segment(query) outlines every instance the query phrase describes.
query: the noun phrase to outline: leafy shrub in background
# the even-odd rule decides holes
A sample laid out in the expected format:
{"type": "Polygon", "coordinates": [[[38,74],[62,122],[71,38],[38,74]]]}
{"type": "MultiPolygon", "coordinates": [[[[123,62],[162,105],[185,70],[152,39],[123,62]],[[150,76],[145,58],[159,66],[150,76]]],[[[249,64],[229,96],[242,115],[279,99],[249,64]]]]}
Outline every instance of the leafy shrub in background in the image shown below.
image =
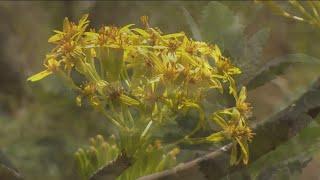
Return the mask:
{"type": "MultiPolygon", "coordinates": [[[[111,168],[124,161],[124,167],[114,174],[120,179],[131,179],[171,167],[175,164],[175,158],[179,152],[179,144],[217,143],[225,140],[232,141],[231,164],[237,164],[241,161],[247,165],[249,158],[248,142],[252,139],[253,134],[247,121],[251,114],[251,107],[246,101],[246,88],[242,87],[239,92],[234,76],[241,73],[240,69],[233,65],[228,58],[224,57],[217,46],[190,39],[183,32],[171,34],[165,34],[158,28],[151,28],[146,16],[140,17],[144,28],[133,28],[133,23],[123,27],[103,26],[97,30],[91,29],[87,30],[89,24],[88,15],[84,15],[77,24],[69,21],[67,17],[63,23],[63,30],[53,32],[57,33],[47,40],[57,46],[47,56],[44,62],[45,70],[28,78],[29,81],[38,81],[52,74],[59,75],[77,94],[76,103],[80,106],[90,105],[94,109],[105,115],[106,119],[112,123],[116,129],[115,136],[110,138],[106,141],[100,136],[91,140],[91,147],[87,150],[80,149],[75,153],[83,177],[88,178],[101,168],[111,168]],[[192,111],[197,113],[197,121],[191,131],[171,141],[164,138],[167,126],[192,111]],[[229,95],[234,99],[231,104],[210,109],[214,103],[205,98],[211,93],[229,95]],[[211,135],[197,136],[201,131],[210,131],[211,135]]],[[[211,101],[221,101],[221,99],[214,99],[211,101]]]]}
{"type": "Polygon", "coordinates": [[[278,3],[273,1],[267,1],[262,3],[264,3],[269,7],[270,7],[273,12],[284,17],[297,21],[304,22],[313,26],[316,26],[318,29],[320,26],[320,17],[319,13],[320,9],[320,2],[316,1],[308,1],[300,2],[296,0],[290,0],[289,2],[288,0],[289,7],[282,6],[278,3]]]}

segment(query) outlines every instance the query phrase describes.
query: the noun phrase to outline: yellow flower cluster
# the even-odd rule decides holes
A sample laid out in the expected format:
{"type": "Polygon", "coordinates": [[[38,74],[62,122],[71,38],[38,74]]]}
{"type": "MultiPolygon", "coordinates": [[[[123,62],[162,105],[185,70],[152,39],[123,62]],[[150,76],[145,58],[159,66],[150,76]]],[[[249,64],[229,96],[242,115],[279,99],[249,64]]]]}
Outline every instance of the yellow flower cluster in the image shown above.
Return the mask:
{"type": "MultiPolygon", "coordinates": [[[[204,42],[195,41],[189,38],[182,32],[171,34],[164,34],[157,28],[151,28],[146,15],[140,19],[145,28],[135,28],[133,23],[123,27],[103,26],[97,32],[93,29],[88,31],[88,15],[84,15],[77,23],[70,22],[66,17],[63,23],[63,31],[54,31],[56,34],[49,38],[49,42],[57,45],[47,56],[45,63],[45,70],[29,78],[30,81],[37,81],[53,73],[63,76],[68,82],[73,84],[73,88],[78,92],[77,103],[81,105],[87,102],[100,111],[122,132],[128,133],[133,132],[140,132],[141,137],[150,137],[145,134],[150,134],[153,128],[159,127],[175,117],[175,113],[195,108],[199,113],[199,125],[203,125],[209,117],[205,116],[203,105],[204,94],[213,89],[223,93],[225,86],[229,87],[229,93],[235,98],[235,107],[227,108],[217,112],[212,112],[213,121],[224,130],[214,134],[204,139],[214,142],[218,140],[230,139],[235,142],[234,148],[240,145],[243,153],[242,158],[244,163],[248,163],[248,154],[247,141],[252,138],[252,133],[247,124],[247,120],[250,115],[251,107],[246,101],[246,91],[244,87],[239,93],[233,76],[241,73],[240,69],[234,66],[229,59],[223,56],[216,45],[210,45],[204,42]],[[72,71],[79,74],[86,80],[82,82],[76,82],[72,77],[72,71]]],[[[185,137],[192,139],[191,134],[185,137]]]]}

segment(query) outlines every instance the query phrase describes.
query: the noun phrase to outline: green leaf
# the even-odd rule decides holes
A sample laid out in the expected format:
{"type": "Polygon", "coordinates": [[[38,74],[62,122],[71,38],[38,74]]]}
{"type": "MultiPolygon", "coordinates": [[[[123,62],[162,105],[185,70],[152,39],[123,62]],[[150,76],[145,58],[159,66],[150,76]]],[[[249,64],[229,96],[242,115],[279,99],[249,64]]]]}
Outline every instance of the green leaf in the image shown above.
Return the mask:
{"type": "Polygon", "coordinates": [[[267,169],[275,167],[287,166],[293,162],[311,158],[317,156],[319,152],[320,129],[319,125],[315,122],[311,122],[308,126],[301,131],[298,135],[292,138],[287,142],[281,145],[273,151],[263,156],[249,166],[250,173],[254,176],[257,176],[267,169]]]}
{"type": "Polygon", "coordinates": [[[244,26],[239,23],[239,20],[229,8],[223,4],[219,2],[210,2],[204,9],[202,13],[202,20],[200,24],[201,32],[203,36],[203,40],[216,44],[223,50],[227,50],[231,52],[237,51],[238,47],[242,47],[238,44],[243,42],[242,41],[244,26]]]}
{"type": "Polygon", "coordinates": [[[123,59],[123,51],[122,49],[110,48],[100,48],[100,55],[102,66],[105,71],[107,80],[114,81],[119,80],[121,71],[122,71],[123,65],[124,64],[123,59]]]}
{"type": "Polygon", "coordinates": [[[202,40],[201,34],[199,26],[195,21],[194,19],[186,8],[182,6],[181,8],[187,22],[189,26],[192,33],[194,39],[200,41],[202,40]]]}
{"type": "Polygon", "coordinates": [[[33,82],[38,81],[46,77],[51,74],[52,74],[52,72],[48,70],[44,70],[44,71],[38,73],[28,78],[27,81],[29,81],[33,82]]]}
{"type": "Polygon", "coordinates": [[[235,63],[236,65],[243,70],[243,72],[240,77],[239,81],[240,85],[241,85],[245,84],[250,77],[255,76],[257,72],[257,68],[258,69],[262,68],[265,64],[265,61],[261,60],[264,47],[266,43],[269,38],[270,33],[270,29],[268,28],[263,28],[257,32],[249,38],[244,42],[243,52],[239,58],[235,57],[232,57],[236,59],[235,63]]]}
{"type": "Polygon", "coordinates": [[[263,49],[266,43],[269,38],[270,34],[270,29],[268,28],[264,28],[262,29],[261,29],[254,34],[247,40],[245,48],[246,48],[245,51],[244,57],[249,59],[254,62],[254,64],[258,63],[262,63],[260,59],[262,55],[263,49]]]}
{"type": "Polygon", "coordinates": [[[284,71],[289,65],[301,63],[306,64],[312,64],[316,65],[320,67],[320,60],[317,58],[313,57],[303,54],[290,54],[285,56],[277,58],[264,65],[265,66],[256,72],[257,76],[252,76],[250,82],[249,80],[247,85],[248,89],[254,89],[260,86],[273,79],[277,76],[283,74],[284,71]]]}

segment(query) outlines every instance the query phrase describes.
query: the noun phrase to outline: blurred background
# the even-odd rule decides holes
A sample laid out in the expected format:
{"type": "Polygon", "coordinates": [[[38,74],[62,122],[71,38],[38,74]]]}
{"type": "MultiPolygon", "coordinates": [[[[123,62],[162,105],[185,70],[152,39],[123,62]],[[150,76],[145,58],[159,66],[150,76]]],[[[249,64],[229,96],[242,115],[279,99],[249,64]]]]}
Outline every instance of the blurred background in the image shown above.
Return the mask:
{"type": "MultiPolygon", "coordinates": [[[[244,1],[223,1],[219,2],[199,1],[44,1],[0,1],[0,153],[0,162],[11,164],[27,179],[37,180],[78,179],[74,163],[73,154],[77,148],[85,146],[89,138],[98,134],[107,135],[109,127],[107,123],[100,115],[88,108],[80,108],[75,105],[75,95],[61,84],[58,79],[51,77],[37,83],[30,83],[26,81],[27,77],[41,70],[43,58],[52,47],[47,41],[48,37],[53,34],[53,29],[61,29],[64,17],[77,21],[82,14],[89,13],[91,28],[97,28],[101,25],[113,25],[120,26],[133,23],[140,26],[139,17],[143,15],[149,16],[151,26],[159,27],[164,33],[170,33],[183,31],[188,35],[196,39],[218,44],[223,49],[225,54],[241,67],[247,76],[252,75],[265,64],[276,58],[285,56],[292,53],[302,53],[315,58],[320,58],[320,31],[308,25],[292,21],[273,14],[270,10],[259,3],[244,1]]],[[[301,133],[287,143],[247,167],[245,174],[253,179],[320,179],[320,130],[319,121],[315,121],[301,133]]],[[[249,98],[254,107],[254,115],[257,120],[262,120],[274,113],[279,111],[299,97],[319,74],[319,69],[306,64],[304,65],[293,65],[286,69],[283,74],[249,92],[249,98]]]]}

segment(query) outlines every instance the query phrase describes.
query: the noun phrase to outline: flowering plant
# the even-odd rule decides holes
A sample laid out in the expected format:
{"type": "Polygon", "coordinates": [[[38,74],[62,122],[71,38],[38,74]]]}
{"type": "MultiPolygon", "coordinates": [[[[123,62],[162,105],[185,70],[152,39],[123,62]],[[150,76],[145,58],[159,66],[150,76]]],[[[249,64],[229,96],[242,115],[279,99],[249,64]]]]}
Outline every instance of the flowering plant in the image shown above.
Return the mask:
{"type": "Polygon", "coordinates": [[[118,178],[123,179],[133,179],[143,175],[163,170],[174,165],[179,150],[178,146],[182,143],[214,143],[226,140],[232,141],[231,164],[237,164],[241,161],[247,165],[249,158],[248,142],[252,139],[253,135],[247,121],[251,114],[250,104],[246,102],[246,88],[237,89],[235,76],[241,73],[240,69],[233,65],[230,60],[222,55],[218,46],[192,40],[182,32],[171,34],[165,34],[158,28],[150,27],[147,16],[140,17],[144,28],[135,28],[132,23],[123,27],[103,26],[97,30],[93,29],[87,30],[89,25],[88,15],[84,15],[78,23],[74,23],[65,18],[62,31],[54,30],[55,34],[47,41],[55,45],[52,51],[47,54],[44,62],[45,70],[28,78],[29,81],[38,81],[52,74],[57,75],[67,82],[77,94],[76,103],[80,106],[90,105],[105,116],[107,120],[113,124],[117,131],[116,136],[110,137],[106,142],[102,136],[91,139],[91,147],[87,150],[80,149],[75,153],[83,176],[87,178],[100,168],[113,162],[123,156],[128,157],[131,162],[118,178]],[[194,110],[197,115],[197,122],[192,131],[188,132],[181,138],[173,142],[167,142],[155,133],[165,129],[168,124],[177,120],[178,116],[194,110]],[[234,104],[215,110],[207,107],[208,102],[206,96],[213,92],[217,92],[221,94],[229,94],[234,100],[234,104]],[[195,136],[198,132],[205,129],[210,129],[211,134],[203,137],[195,136]]]}

